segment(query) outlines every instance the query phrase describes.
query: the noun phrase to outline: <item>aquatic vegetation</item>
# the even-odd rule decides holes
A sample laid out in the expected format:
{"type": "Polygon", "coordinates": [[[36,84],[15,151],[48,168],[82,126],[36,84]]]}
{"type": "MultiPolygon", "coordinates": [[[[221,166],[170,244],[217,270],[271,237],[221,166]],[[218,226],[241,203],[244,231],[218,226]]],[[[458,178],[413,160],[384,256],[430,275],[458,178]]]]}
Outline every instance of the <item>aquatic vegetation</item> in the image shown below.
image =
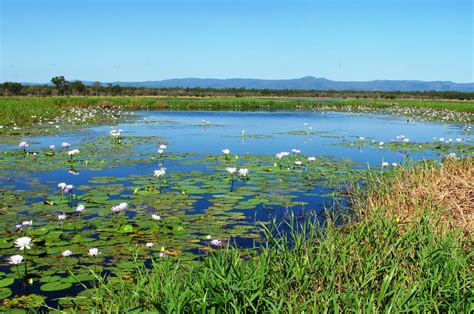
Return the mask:
{"type": "MultiPolygon", "coordinates": [[[[350,213],[348,196],[354,182],[365,183],[367,164],[332,154],[332,149],[345,148],[354,152],[376,148],[379,154],[401,151],[416,153],[439,153],[442,159],[456,159],[472,155],[472,138],[460,126],[458,131],[440,134],[448,140],[428,142],[381,139],[362,133],[341,136],[339,130],[314,131],[317,125],[304,125],[303,134],[291,134],[282,127],[281,131],[262,135],[255,141],[237,125],[226,134],[218,134],[219,142],[197,143],[188,132],[196,130],[194,118],[186,125],[166,118],[153,120],[136,114],[135,119],[147,122],[136,125],[151,131],[145,135],[134,132],[132,127],[125,127],[128,136],[123,136],[122,126],[114,119],[114,127],[96,127],[82,133],[69,133],[61,126],[54,137],[26,137],[28,150],[17,146],[18,140],[2,147],[3,152],[0,156],[0,229],[4,230],[0,242],[2,253],[0,276],[0,297],[9,299],[10,304],[28,296],[27,305],[45,301],[54,307],[67,308],[91,301],[86,288],[100,284],[105,275],[110,285],[125,280],[132,283],[141,267],[149,267],[158,261],[191,267],[206,256],[237,246],[245,257],[247,250],[264,250],[265,241],[264,230],[273,220],[282,222],[295,213],[295,224],[307,220],[326,222],[326,212],[350,213]],[[27,267],[28,271],[15,271],[18,265],[27,267]],[[70,295],[82,300],[72,305],[70,295]],[[20,252],[22,258],[15,257],[16,265],[10,258],[20,252]],[[27,294],[26,290],[42,295],[35,297],[27,294]],[[183,131],[181,138],[172,136],[176,133],[183,131]],[[57,302],[57,296],[69,296],[57,302]],[[309,134],[315,140],[306,142],[309,134]]],[[[371,166],[382,175],[390,175],[402,163],[405,168],[410,160],[376,155],[371,166]]],[[[231,128],[228,122],[219,133],[231,128]]],[[[196,129],[205,134],[213,130],[196,129]]],[[[345,220],[336,219],[337,225],[345,220]]]]}

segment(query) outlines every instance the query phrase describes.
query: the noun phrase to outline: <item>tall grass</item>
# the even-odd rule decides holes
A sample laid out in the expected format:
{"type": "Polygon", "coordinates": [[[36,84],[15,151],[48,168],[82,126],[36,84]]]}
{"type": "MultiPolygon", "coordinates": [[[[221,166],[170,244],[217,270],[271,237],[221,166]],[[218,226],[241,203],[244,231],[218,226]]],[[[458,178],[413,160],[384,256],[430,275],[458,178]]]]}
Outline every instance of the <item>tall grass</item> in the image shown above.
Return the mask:
{"type": "MultiPolygon", "coordinates": [[[[429,206],[429,200],[412,210],[418,214],[403,222],[390,215],[391,208],[360,200],[356,203],[371,207],[342,226],[336,226],[329,217],[324,226],[315,221],[306,221],[297,228],[262,227],[266,237],[265,246],[244,252],[229,246],[192,264],[184,264],[170,258],[153,260],[151,269],[137,268],[132,279],[101,279],[101,283],[87,292],[83,298],[78,298],[76,310],[117,313],[136,311],[180,312],[355,312],[359,313],[386,312],[461,312],[468,313],[474,311],[472,237],[466,237],[461,230],[439,223],[443,211],[436,206],[429,206]]],[[[368,182],[368,190],[378,189],[379,175],[372,174],[373,181],[368,182]]],[[[404,173],[415,181],[420,173],[414,170],[404,173]]],[[[411,197],[410,193],[397,193],[398,198],[411,197]]],[[[294,226],[294,221],[288,221],[286,227],[294,226]]]]}

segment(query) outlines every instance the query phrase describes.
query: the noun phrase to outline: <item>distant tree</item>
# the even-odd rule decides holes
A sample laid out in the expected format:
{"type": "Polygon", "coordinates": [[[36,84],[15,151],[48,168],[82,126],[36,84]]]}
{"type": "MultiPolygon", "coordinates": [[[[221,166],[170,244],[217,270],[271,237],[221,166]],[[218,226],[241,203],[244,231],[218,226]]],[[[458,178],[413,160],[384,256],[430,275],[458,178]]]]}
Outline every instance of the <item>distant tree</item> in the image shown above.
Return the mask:
{"type": "Polygon", "coordinates": [[[51,83],[55,86],[58,91],[60,95],[64,95],[64,94],[67,90],[69,86],[69,82],[63,77],[65,76],[56,76],[51,79],[51,83]]]}
{"type": "Polygon", "coordinates": [[[12,95],[20,95],[23,88],[23,86],[21,83],[15,82],[6,82],[2,84],[4,86],[2,86],[7,96],[12,95]]]}
{"type": "Polygon", "coordinates": [[[96,81],[97,82],[92,83],[91,87],[95,94],[96,95],[98,96],[99,95],[102,88],[102,84],[100,82],[96,81]]]}
{"type": "Polygon", "coordinates": [[[111,89],[112,95],[120,95],[122,92],[122,87],[117,84],[112,86],[111,85],[111,89]]]}
{"type": "Polygon", "coordinates": [[[87,86],[86,88],[85,84],[78,80],[74,80],[76,81],[71,82],[70,87],[71,90],[74,94],[85,95],[87,91],[87,86]]]}

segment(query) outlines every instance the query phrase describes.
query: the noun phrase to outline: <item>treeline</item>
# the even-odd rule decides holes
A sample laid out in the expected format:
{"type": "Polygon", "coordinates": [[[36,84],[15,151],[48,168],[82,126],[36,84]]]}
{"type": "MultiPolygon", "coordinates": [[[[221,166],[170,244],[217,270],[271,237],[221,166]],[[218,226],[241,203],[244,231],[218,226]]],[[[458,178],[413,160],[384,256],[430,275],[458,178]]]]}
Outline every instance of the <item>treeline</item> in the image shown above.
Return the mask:
{"type": "Polygon", "coordinates": [[[319,97],[342,98],[368,98],[391,99],[409,98],[430,99],[445,99],[468,100],[474,99],[474,92],[442,91],[349,91],[323,90],[293,90],[287,89],[283,90],[263,89],[227,88],[217,89],[219,88],[161,88],[127,87],[110,84],[104,84],[97,82],[87,85],[80,81],[68,81],[62,76],[58,76],[51,79],[52,85],[25,85],[15,82],[6,82],[0,85],[0,95],[3,96],[183,96],[206,97],[213,96],[252,97],[319,97]]]}

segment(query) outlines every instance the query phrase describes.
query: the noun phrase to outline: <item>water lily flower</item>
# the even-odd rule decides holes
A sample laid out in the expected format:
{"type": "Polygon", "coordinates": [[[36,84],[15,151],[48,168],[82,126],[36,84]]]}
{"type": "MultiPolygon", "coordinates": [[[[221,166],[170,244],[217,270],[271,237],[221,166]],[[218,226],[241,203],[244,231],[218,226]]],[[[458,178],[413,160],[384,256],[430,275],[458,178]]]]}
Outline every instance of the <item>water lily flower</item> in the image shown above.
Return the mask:
{"type": "Polygon", "coordinates": [[[444,142],[444,138],[442,137],[438,139],[440,140],[438,141],[444,142]]]}
{"type": "Polygon", "coordinates": [[[390,164],[393,166],[391,167],[398,167],[398,165],[399,164],[395,163],[390,164]]]}
{"type": "Polygon", "coordinates": [[[68,150],[68,155],[71,156],[73,156],[81,152],[80,151],[79,149],[74,149],[69,151],[68,150]]]}
{"type": "Polygon", "coordinates": [[[80,172],[74,169],[70,169],[68,172],[69,174],[76,175],[76,176],[81,174],[80,173],[80,172]]]}
{"type": "Polygon", "coordinates": [[[217,239],[213,239],[215,240],[210,241],[210,244],[213,246],[220,246],[222,245],[222,241],[217,239]]]}
{"type": "Polygon", "coordinates": [[[316,157],[308,157],[307,161],[308,159],[308,162],[315,162],[316,161],[316,157]]]}
{"type": "Polygon", "coordinates": [[[159,149],[157,152],[160,154],[161,154],[165,151],[163,149],[159,149]]]}
{"type": "Polygon", "coordinates": [[[154,172],[154,176],[159,178],[165,175],[166,173],[166,168],[162,168],[158,170],[155,170],[154,172]]]}
{"type": "Polygon", "coordinates": [[[127,208],[128,208],[128,204],[124,202],[125,203],[120,203],[120,204],[111,208],[112,212],[117,213],[123,211],[127,208]]]}
{"type": "Polygon", "coordinates": [[[246,177],[248,175],[249,171],[247,168],[242,168],[238,170],[239,175],[243,177],[246,177]]]}
{"type": "Polygon", "coordinates": [[[460,143],[462,140],[461,138],[456,138],[456,142],[460,143]]]}
{"type": "Polygon", "coordinates": [[[31,220],[27,221],[23,221],[21,225],[24,227],[27,226],[31,226],[33,222],[34,221],[31,220]]]}
{"type": "Polygon", "coordinates": [[[156,221],[160,221],[162,219],[160,215],[154,214],[152,214],[152,219],[156,221]]]}
{"type": "Polygon", "coordinates": [[[70,250],[66,250],[62,252],[62,256],[64,257],[68,257],[72,255],[72,251],[70,250]]]}
{"type": "Polygon", "coordinates": [[[160,252],[159,255],[159,257],[164,258],[169,257],[167,256],[169,255],[164,252],[160,252]]]}
{"type": "Polygon", "coordinates": [[[211,240],[212,237],[210,236],[212,235],[208,235],[207,234],[206,239],[211,240]]]}
{"type": "Polygon", "coordinates": [[[58,216],[58,220],[61,221],[65,220],[67,217],[68,216],[64,213],[59,215],[58,216]]]}
{"type": "Polygon", "coordinates": [[[365,139],[365,137],[361,136],[359,136],[359,140],[362,141],[366,140],[365,139]]]}
{"type": "Polygon", "coordinates": [[[19,148],[21,148],[25,150],[29,145],[26,141],[22,141],[21,143],[20,141],[19,148]]]}
{"type": "Polygon", "coordinates": [[[230,150],[228,149],[224,149],[221,151],[225,154],[223,155],[227,155],[230,154],[230,150]]]}
{"type": "Polygon", "coordinates": [[[380,141],[379,144],[379,146],[384,146],[385,143],[382,141],[380,141]]]}
{"type": "Polygon", "coordinates": [[[154,243],[152,242],[147,242],[146,245],[146,247],[150,248],[154,247],[154,243]]]}
{"type": "Polygon", "coordinates": [[[11,265],[16,265],[20,264],[23,260],[23,256],[21,255],[13,255],[9,257],[8,262],[11,265]]]}
{"type": "Polygon", "coordinates": [[[60,183],[57,185],[59,189],[60,188],[62,190],[64,190],[67,185],[67,184],[63,182],[61,183],[60,183]]]}
{"type": "Polygon", "coordinates": [[[80,204],[76,207],[75,211],[81,213],[85,211],[85,205],[80,204]]]}
{"type": "Polygon", "coordinates": [[[294,162],[295,166],[299,167],[302,166],[302,162],[300,161],[296,161],[294,162]]]}
{"type": "Polygon", "coordinates": [[[287,152],[281,152],[276,154],[277,159],[281,160],[283,158],[289,155],[291,153],[287,152]]]}
{"type": "Polygon", "coordinates": [[[20,250],[31,249],[32,243],[32,239],[28,237],[21,237],[17,239],[14,244],[15,246],[16,247],[20,249],[20,250]]]}
{"type": "Polygon", "coordinates": [[[72,184],[69,184],[65,186],[63,190],[65,193],[70,193],[74,187],[72,184]]]}
{"type": "Polygon", "coordinates": [[[233,167],[227,167],[226,170],[228,172],[231,174],[233,174],[237,172],[237,168],[233,167]]]}
{"type": "Polygon", "coordinates": [[[388,167],[389,165],[389,163],[387,162],[382,162],[382,167],[388,167]]]}
{"type": "Polygon", "coordinates": [[[411,141],[410,140],[409,138],[405,138],[404,137],[403,142],[407,143],[411,141]]]}
{"type": "Polygon", "coordinates": [[[55,151],[55,145],[50,145],[49,148],[50,150],[55,151]]]}
{"type": "Polygon", "coordinates": [[[158,147],[162,150],[163,150],[167,148],[167,145],[162,144],[158,147]]]}
{"type": "Polygon", "coordinates": [[[66,142],[63,142],[61,145],[62,148],[67,148],[71,146],[72,145],[66,142]]]}
{"type": "Polygon", "coordinates": [[[299,154],[301,153],[301,150],[296,149],[292,149],[293,154],[296,154],[294,155],[299,154]]]}
{"type": "Polygon", "coordinates": [[[88,255],[94,257],[95,257],[101,254],[101,252],[97,249],[99,248],[92,248],[88,250],[88,255]]]}

